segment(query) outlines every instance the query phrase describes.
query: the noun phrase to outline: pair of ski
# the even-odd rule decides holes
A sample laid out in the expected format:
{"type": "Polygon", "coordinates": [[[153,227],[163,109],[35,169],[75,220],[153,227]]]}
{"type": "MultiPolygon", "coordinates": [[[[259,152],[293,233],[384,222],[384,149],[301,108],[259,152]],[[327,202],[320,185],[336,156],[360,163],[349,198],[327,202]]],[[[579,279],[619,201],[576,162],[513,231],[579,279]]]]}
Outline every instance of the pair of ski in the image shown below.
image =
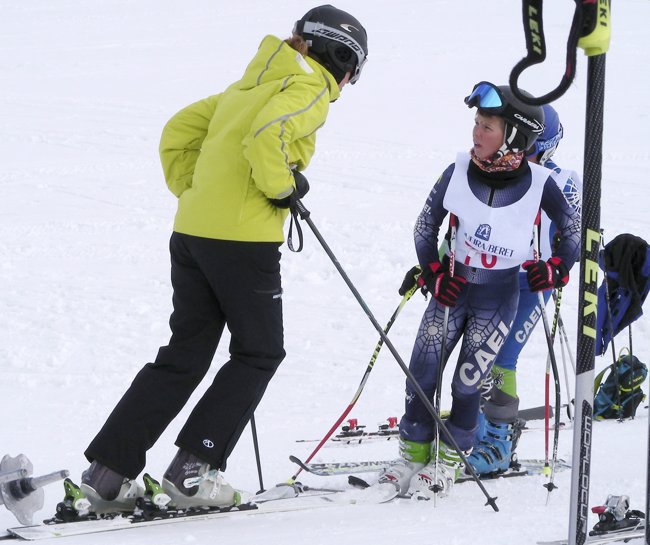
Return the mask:
{"type": "MultiPolygon", "coordinates": [[[[234,507],[203,509],[192,509],[156,514],[115,515],[106,517],[68,522],[57,522],[12,528],[8,529],[9,535],[0,538],[5,539],[41,540],[56,537],[63,537],[146,527],[190,521],[206,520],[306,510],[354,504],[376,504],[391,501],[399,495],[393,483],[387,483],[370,487],[358,477],[350,481],[357,487],[343,490],[336,489],[304,487],[298,483],[279,485],[268,491],[254,497],[251,503],[234,507]]],[[[391,461],[380,461],[324,464],[307,464],[292,456],[291,460],[310,473],[325,476],[379,471],[389,465],[391,461]]],[[[542,473],[543,461],[522,461],[520,470],[510,470],[500,475],[507,478],[542,473]]],[[[460,483],[468,478],[461,477],[460,483]]],[[[569,467],[562,462],[562,467],[569,467]]]]}

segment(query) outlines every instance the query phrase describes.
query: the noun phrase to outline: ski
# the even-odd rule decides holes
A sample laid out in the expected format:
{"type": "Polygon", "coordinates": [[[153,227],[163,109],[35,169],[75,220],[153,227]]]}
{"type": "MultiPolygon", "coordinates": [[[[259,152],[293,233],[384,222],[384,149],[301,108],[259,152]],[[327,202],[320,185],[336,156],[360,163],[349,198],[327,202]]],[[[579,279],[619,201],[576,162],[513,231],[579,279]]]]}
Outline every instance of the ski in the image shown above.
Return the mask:
{"type": "MultiPolygon", "coordinates": [[[[384,422],[379,424],[376,431],[366,431],[366,425],[358,425],[358,420],[354,418],[347,420],[347,424],[341,427],[339,433],[329,439],[330,442],[337,442],[347,444],[356,444],[374,439],[388,440],[399,437],[398,421],[397,417],[389,417],[384,422]]],[[[301,443],[310,442],[317,442],[317,439],[299,439],[295,441],[301,443]]]]}
{"type": "Polygon", "coordinates": [[[289,459],[300,467],[305,471],[320,476],[328,476],[354,473],[358,473],[379,471],[386,468],[397,460],[380,460],[356,462],[337,462],[315,463],[306,463],[295,456],[291,455],[289,459]]]}
{"type": "MultiPolygon", "coordinates": [[[[354,436],[350,435],[338,435],[329,439],[328,442],[331,446],[338,445],[350,445],[365,444],[370,442],[385,441],[395,441],[399,439],[399,432],[397,431],[394,433],[382,433],[368,432],[354,436]]],[[[317,439],[297,439],[295,443],[310,443],[317,442],[317,439]]]]}
{"type": "MultiPolygon", "coordinates": [[[[599,535],[589,535],[583,545],[602,545],[624,541],[625,542],[634,539],[644,537],[644,526],[615,532],[610,532],[599,535]]],[[[550,541],[539,541],[537,545],[568,545],[569,543],[568,539],[560,539],[562,540],[550,541]]]]}
{"type": "MultiPolygon", "coordinates": [[[[609,495],[604,505],[594,507],[590,510],[598,515],[599,521],[590,532],[584,543],[588,545],[612,543],[620,541],[628,541],[632,539],[644,537],[645,531],[645,514],[639,510],[629,509],[630,504],[629,497],[624,495],[609,495]]],[[[569,544],[569,539],[538,543],[542,545],[556,545],[569,544]]]]}
{"type": "MultiPolygon", "coordinates": [[[[298,465],[304,470],[315,475],[322,476],[344,475],[352,473],[362,473],[379,471],[388,467],[397,460],[376,460],[356,462],[341,462],[307,463],[292,455],[289,458],[292,462],[298,465]]],[[[527,459],[517,460],[515,465],[504,472],[496,474],[490,477],[482,477],[483,480],[492,478],[521,476],[542,474],[544,470],[545,464],[544,460],[527,459]]],[[[566,469],[572,467],[565,460],[557,460],[556,470],[566,469]]],[[[471,479],[470,475],[462,475],[457,482],[471,479]]]]}
{"type": "Polygon", "coordinates": [[[318,495],[279,500],[271,505],[265,502],[261,504],[249,503],[231,507],[202,509],[198,508],[183,510],[170,510],[165,514],[158,514],[151,520],[136,513],[130,515],[116,514],[69,522],[52,522],[35,525],[16,527],[7,529],[8,535],[0,537],[2,540],[17,539],[30,541],[108,532],[186,522],[270,514],[315,509],[339,505],[339,502],[324,501],[325,495],[318,495]]]}
{"type": "MultiPolygon", "coordinates": [[[[398,419],[395,417],[390,417],[383,423],[379,425],[377,431],[367,431],[365,425],[359,425],[357,419],[349,419],[347,424],[341,427],[340,431],[334,436],[329,438],[328,442],[348,445],[366,443],[379,440],[386,441],[398,439],[399,435],[398,419]]],[[[544,419],[546,408],[545,406],[539,406],[519,411],[519,417],[527,421],[544,419]]],[[[298,439],[294,442],[301,443],[319,442],[318,439],[298,439]]],[[[442,411],[441,416],[444,418],[448,416],[449,411],[442,411]]],[[[549,413],[552,417],[554,412],[552,407],[549,407],[549,413]]],[[[523,427],[523,431],[530,431],[530,428],[523,427]]],[[[560,427],[564,426],[563,422],[560,427]]]]}

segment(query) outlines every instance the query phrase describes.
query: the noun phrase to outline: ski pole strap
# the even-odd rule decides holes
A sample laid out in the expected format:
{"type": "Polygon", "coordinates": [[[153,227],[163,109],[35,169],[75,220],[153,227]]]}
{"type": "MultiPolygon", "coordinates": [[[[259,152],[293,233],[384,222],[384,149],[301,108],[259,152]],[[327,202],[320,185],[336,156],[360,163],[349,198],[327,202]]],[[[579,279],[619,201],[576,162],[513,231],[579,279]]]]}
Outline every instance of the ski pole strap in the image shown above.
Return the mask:
{"type": "Polygon", "coordinates": [[[290,209],[290,225],[287,240],[287,244],[290,250],[291,251],[297,253],[303,250],[303,237],[302,230],[299,223],[298,218],[298,213],[295,207],[292,206],[290,209]],[[295,223],[296,232],[298,239],[298,247],[296,250],[293,243],[293,229],[295,223]]]}
{"type": "Polygon", "coordinates": [[[296,199],[290,206],[290,213],[291,217],[290,222],[290,226],[287,240],[287,244],[290,250],[297,253],[301,251],[303,247],[303,234],[298,219],[307,220],[310,216],[310,212],[303,204],[300,199],[296,199]],[[294,249],[293,238],[293,229],[294,223],[299,242],[298,249],[294,249]]]}
{"type": "Polygon", "coordinates": [[[511,72],[509,83],[513,93],[516,97],[525,103],[533,105],[541,105],[550,103],[563,95],[572,83],[576,73],[576,57],[577,47],[583,48],[587,56],[599,55],[605,53],[609,47],[610,35],[609,13],[610,9],[609,0],[596,2],[592,0],[575,0],[576,6],[568,38],[566,51],[565,70],[559,84],[555,89],[540,97],[525,96],[521,91],[518,85],[518,80],[523,71],[532,66],[543,62],[546,57],[546,46],[543,25],[543,0],[523,0],[523,21],[527,52],[527,56],[517,63],[511,72]]]}
{"type": "Polygon", "coordinates": [[[557,99],[565,93],[574,79],[576,67],[576,50],[578,43],[582,21],[582,12],[581,5],[589,0],[576,0],[576,7],[567,44],[565,67],[565,71],[558,86],[550,92],[540,97],[526,97],[521,91],[518,85],[519,78],[524,70],[536,64],[542,63],[546,57],[546,46],[543,25],[543,0],[523,0],[523,21],[527,52],[527,56],[518,62],[511,71],[509,83],[513,93],[517,98],[527,104],[540,105],[549,103],[557,99]]]}

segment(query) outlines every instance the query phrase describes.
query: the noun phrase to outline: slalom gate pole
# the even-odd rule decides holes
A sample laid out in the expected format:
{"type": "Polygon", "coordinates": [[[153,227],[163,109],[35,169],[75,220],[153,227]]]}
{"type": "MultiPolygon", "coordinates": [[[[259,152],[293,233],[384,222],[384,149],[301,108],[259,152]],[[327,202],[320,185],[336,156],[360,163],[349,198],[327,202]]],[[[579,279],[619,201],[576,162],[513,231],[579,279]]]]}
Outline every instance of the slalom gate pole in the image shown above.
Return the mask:
{"type": "Polygon", "coordinates": [[[491,497],[456,441],[449,433],[442,419],[426,395],[390,340],[384,332],[365,302],[313,222],[310,217],[310,212],[298,198],[294,206],[301,219],[306,222],[327,254],[359,304],[379,334],[411,384],[416,394],[442,431],[446,433],[452,446],[459,455],[469,473],[483,493],[487,500],[486,505],[490,505],[494,511],[499,511],[496,501],[496,497],[491,497]]]}
{"type": "Polygon", "coordinates": [[[584,164],[583,183],[580,274],[579,293],[575,414],[573,444],[570,515],[568,545],[581,545],[587,542],[593,418],[594,376],[598,278],[598,255],[600,243],[600,218],[602,167],[602,148],[606,57],[610,39],[610,0],[600,0],[596,3],[583,0],[583,22],[581,26],[582,36],[578,44],[588,57],[584,164]]]}
{"type": "MultiPolygon", "coordinates": [[[[309,456],[304,462],[308,464],[311,460],[331,436],[356,404],[363,390],[376,361],[384,342],[382,337],[377,344],[357,390],[349,404],[309,456]]],[[[417,282],[413,287],[406,292],[403,297],[398,306],[392,315],[383,331],[387,335],[399,314],[407,302],[418,289],[417,282]]],[[[293,483],[303,469],[299,465],[296,473],[289,479],[289,483],[293,483]]]]}

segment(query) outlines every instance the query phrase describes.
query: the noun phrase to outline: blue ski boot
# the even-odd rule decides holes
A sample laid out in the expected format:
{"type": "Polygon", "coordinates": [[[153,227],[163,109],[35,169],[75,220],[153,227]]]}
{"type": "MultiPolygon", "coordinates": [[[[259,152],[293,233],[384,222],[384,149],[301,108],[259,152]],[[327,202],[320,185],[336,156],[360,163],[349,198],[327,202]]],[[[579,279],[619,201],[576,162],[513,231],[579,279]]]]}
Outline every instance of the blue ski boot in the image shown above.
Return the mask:
{"type": "Polygon", "coordinates": [[[491,475],[506,471],[510,467],[516,445],[526,421],[519,419],[513,423],[495,423],[485,418],[485,433],[482,439],[474,447],[469,457],[468,461],[479,475],[491,475]]]}

